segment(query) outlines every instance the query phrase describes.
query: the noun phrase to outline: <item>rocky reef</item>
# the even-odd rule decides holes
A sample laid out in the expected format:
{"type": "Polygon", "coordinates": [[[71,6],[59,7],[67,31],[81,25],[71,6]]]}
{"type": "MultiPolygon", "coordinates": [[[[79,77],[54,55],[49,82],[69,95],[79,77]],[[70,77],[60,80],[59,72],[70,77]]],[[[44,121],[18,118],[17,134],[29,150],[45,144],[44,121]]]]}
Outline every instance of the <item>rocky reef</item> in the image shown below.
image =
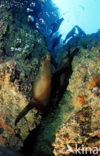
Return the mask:
{"type": "MultiPolygon", "coordinates": [[[[100,131],[100,120],[99,122],[100,114],[100,71],[99,66],[100,68],[100,49],[98,44],[96,48],[93,47],[91,50],[81,48],[80,51],[79,55],[75,56],[73,61],[72,64],[73,72],[70,79],[69,80],[69,84],[66,90],[70,91],[70,100],[72,104],[74,107],[73,111],[70,113],[69,112],[69,116],[70,117],[66,116],[67,111],[63,117],[63,121],[56,133],[56,138],[53,144],[54,149],[53,151],[54,155],[67,155],[71,154],[71,152],[67,151],[68,149],[67,145],[70,145],[71,148],[72,146],[72,155],[74,151],[75,152],[76,148],[75,147],[77,143],[78,149],[80,152],[84,152],[80,154],[83,154],[90,152],[90,148],[86,151],[85,147],[89,147],[92,149],[91,154],[95,153],[95,154],[99,152],[100,144],[100,135],[99,137],[100,131]],[[98,149],[93,149],[95,147],[98,149]],[[84,146],[84,149],[81,148],[84,146]]],[[[66,108],[68,104],[66,102],[66,108]]],[[[79,154],[81,153],[76,153],[79,154]]]]}
{"type": "MultiPolygon", "coordinates": [[[[0,115],[1,113],[0,122],[0,144],[4,146],[14,147],[15,149],[19,149],[23,144],[23,142],[28,135],[31,130],[33,129],[40,123],[41,117],[40,115],[36,115],[38,111],[34,109],[28,113],[16,127],[14,123],[17,116],[22,109],[29,103],[31,95],[32,84],[34,79],[38,72],[41,58],[46,54],[47,50],[47,48],[43,37],[40,33],[29,26],[25,17],[21,22],[19,19],[14,17],[19,14],[16,13],[16,8],[19,9],[19,12],[24,10],[26,8],[19,8],[19,6],[15,5],[17,7],[12,6],[10,5],[14,3],[8,3],[4,1],[3,0],[0,6],[0,115]]],[[[21,16],[20,14],[20,18],[22,18],[21,16]]]]}

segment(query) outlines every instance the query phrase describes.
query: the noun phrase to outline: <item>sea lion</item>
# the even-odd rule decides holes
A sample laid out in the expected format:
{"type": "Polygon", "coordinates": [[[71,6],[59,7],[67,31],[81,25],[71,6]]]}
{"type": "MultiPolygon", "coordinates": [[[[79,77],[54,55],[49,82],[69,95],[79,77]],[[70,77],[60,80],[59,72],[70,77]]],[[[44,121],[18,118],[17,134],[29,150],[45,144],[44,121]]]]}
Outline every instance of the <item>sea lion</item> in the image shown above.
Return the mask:
{"type": "Polygon", "coordinates": [[[45,59],[42,60],[40,64],[40,68],[38,73],[33,83],[32,92],[32,97],[28,105],[20,112],[15,121],[15,126],[19,121],[19,120],[27,114],[29,110],[30,110],[35,107],[41,112],[43,113],[46,112],[46,111],[49,106],[49,102],[51,91],[51,70],[50,63],[51,65],[50,60],[50,54],[47,52],[45,59]]]}

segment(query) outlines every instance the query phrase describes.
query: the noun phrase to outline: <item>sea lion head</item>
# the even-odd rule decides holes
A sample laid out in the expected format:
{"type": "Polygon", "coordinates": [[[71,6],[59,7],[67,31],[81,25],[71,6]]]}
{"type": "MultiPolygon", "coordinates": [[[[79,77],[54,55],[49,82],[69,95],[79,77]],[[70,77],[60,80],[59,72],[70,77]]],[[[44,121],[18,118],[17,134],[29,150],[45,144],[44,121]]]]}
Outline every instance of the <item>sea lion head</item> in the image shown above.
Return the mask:
{"type": "Polygon", "coordinates": [[[46,54],[42,59],[40,63],[40,68],[44,66],[46,67],[46,64],[49,65],[51,60],[51,58],[49,52],[46,53],[46,54]]]}

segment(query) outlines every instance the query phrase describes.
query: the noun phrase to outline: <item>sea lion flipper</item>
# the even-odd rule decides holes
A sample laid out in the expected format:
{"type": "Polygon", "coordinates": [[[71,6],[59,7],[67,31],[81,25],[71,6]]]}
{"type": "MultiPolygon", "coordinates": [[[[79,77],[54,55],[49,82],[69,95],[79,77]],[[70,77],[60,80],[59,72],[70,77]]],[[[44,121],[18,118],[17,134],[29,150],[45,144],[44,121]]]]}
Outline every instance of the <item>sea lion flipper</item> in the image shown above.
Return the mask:
{"type": "Polygon", "coordinates": [[[21,118],[23,118],[28,112],[30,110],[35,107],[35,102],[34,104],[31,100],[28,105],[19,113],[15,121],[15,125],[17,125],[17,124],[21,118]]]}

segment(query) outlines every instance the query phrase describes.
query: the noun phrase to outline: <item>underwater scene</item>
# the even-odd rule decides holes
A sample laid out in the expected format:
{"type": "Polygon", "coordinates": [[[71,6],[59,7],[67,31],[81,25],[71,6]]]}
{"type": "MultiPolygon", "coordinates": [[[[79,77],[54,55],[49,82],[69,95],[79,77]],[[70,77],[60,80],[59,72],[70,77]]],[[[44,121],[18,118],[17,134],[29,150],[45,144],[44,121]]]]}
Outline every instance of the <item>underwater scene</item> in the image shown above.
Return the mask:
{"type": "Polygon", "coordinates": [[[100,0],[0,0],[0,156],[66,156],[83,155],[100,156],[100,0]]]}

